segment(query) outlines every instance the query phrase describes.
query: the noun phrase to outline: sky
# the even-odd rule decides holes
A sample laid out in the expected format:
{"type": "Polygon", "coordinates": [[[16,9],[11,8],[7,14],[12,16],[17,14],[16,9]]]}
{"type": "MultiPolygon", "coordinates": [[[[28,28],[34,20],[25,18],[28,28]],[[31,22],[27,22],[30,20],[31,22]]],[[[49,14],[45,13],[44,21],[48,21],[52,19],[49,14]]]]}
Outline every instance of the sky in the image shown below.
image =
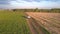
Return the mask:
{"type": "Polygon", "coordinates": [[[2,9],[7,8],[12,8],[10,9],[15,8],[23,8],[21,9],[28,8],[44,8],[42,9],[47,8],[60,8],[60,0],[0,0],[0,8],[4,8],[2,9]]]}

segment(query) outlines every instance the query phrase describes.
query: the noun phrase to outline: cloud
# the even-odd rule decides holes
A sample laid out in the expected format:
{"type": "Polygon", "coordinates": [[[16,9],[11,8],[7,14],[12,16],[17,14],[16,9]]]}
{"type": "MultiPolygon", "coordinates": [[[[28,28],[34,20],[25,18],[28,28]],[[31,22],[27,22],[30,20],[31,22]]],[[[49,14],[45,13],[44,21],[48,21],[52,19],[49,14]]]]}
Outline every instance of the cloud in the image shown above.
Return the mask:
{"type": "Polygon", "coordinates": [[[0,0],[0,4],[9,4],[9,1],[7,0],[0,0]]]}
{"type": "MultiPolygon", "coordinates": [[[[12,5],[12,7],[16,7],[16,8],[36,8],[37,7],[37,8],[56,8],[56,7],[60,7],[60,1],[56,1],[56,0],[54,0],[52,1],[52,0],[42,0],[40,2],[36,2],[37,0],[36,1],[35,0],[16,0],[16,1],[12,1],[10,3],[12,5]],[[55,1],[56,1],[56,2],[55,1]]],[[[38,0],[39,1],[39,0],[38,0]]]]}
{"type": "Polygon", "coordinates": [[[0,4],[1,6],[0,7],[12,7],[12,8],[56,8],[56,7],[60,7],[60,0],[0,0],[0,4]],[[2,5],[1,5],[2,4],[2,5]]]}
{"type": "Polygon", "coordinates": [[[7,1],[0,1],[0,4],[5,4],[3,5],[8,4],[10,3],[7,1]]]}
{"type": "Polygon", "coordinates": [[[10,8],[10,1],[12,0],[0,0],[0,9],[2,8],[6,9],[4,8],[10,8]]]}
{"type": "Polygon", "coordinates": [[[28,8],[34,8],[38,7],[38,3],[36,2],[30,2],[19,0],[17,1],[11,1],[11,5],[14,7],[26,8],[30,7],[28,8]]]}
{"type": "Polygon", "coordinates": [[[22,0],[24,1],[31,2],[35,1],[36,2],[40,2],[42,0],[22,0]]]}
{"type": "Polygon", "coordinates": [[[0,0],[0,4],[5,4],[3,5],[7,4],[11,4],[8,2],[12,1],[16,1],[14,0],[0,0]]]}
{"type": "Polygon", "coordinates": [[[36,1],[34,2],[46,1],[54,1],[52,2],[60,1],[60,0],[23,0],[29,2],[36,1]]]}
{"type": "Polygon", "coordinates": [[[41,1],[39,5],[40,8],[60,8],[60,3],[58,2],[46,1],[41,1]]]}

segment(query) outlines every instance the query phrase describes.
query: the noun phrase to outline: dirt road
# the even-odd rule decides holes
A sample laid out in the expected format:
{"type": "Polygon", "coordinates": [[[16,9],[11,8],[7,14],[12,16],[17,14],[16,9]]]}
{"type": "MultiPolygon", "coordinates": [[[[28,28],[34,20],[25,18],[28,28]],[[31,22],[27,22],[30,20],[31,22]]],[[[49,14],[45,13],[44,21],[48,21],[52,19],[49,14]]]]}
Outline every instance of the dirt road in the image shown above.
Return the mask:
{"type": "MultiPolygon", "coordinates": [[[[30,16],[36,20],[35,22],[37,21],[37,23],[34,23],[33,24],[35,27],[37,31],[40,32],[41,31],[42,32],[42,30],[39,29],[40,25],[42,26],[52,34],[60,34],[60,13],[44,13],[32,12],[26,12],[26,14],[30,16]],[[39,21],[39,22],[38,23],[38,21],[39,21]],[[39,24],[39,25],[38,26],[38,24],[39,24]],[[37,27],[38,28],[36,28],[36,27],[37,27]],[[40,31],[39,31],[39,30],[40,30],[40,31]]],[[[30,21],[29,19],[28,21],[30,21]]],[[[33,22],[33,21],[32,20],[32,22],[33,22]]],[[[44,31],[43,33],[44,34],[44,31]]]]}
{"type": "MultiPolygon", "coordinates": [[[[34,19],[33,18],[28,18],[28,19],[26,19],[28,23],[28,24],[32,33],[32,34],[47,34],[45,31],[42,30],[46,30],[41,27],[40,24],[37,23],[37,21],[34,19]]],[[[49,33],[48,34],[49,34],[49,33]]]]}

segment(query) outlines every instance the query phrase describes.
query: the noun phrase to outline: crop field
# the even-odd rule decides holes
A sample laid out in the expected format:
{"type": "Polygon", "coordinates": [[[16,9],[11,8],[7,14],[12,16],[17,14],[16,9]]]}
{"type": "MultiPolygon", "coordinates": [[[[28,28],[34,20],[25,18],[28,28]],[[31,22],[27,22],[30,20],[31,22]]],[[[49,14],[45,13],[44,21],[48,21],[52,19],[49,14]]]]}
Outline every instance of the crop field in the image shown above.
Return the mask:
{"type": "Polygon", "coordinates": [[[17,9],[13,9],[15,10],[0,10],[0,34],[60,34],[60,13],[56,12],[58,13],[53,12],[55,13],[43,12],[35,12],[35,10],[32,11],[31,9],[31,11],[27,9],[23,9],[19,10],[17,9]],[[25,11],[26,11],[26,12],[25,13],[25,11]],[[28,11],[29,11],[29,12],[28,13],[28,11]],[[29,17],[29,18],[28,19],[28,17],[29,17]]]}
{"type": "Polygon", "coordinates": [[[24,12],[15,11],[17,12],[9,11],[0,11],[0,34],[31,34],[29,27],[26,25],[28,25],[26,19],[22,16],[24,16],[24,12]]]}
{"type": "Polygon", "coordinates": [[[42,33],[42,34],[60,34],[60,13],[41,13],[41,12],[26,12],[27,15],[33,18],[33,20],[32,19],[29,19],[30,22],[31,22],[31,24],[30,24],[31,27],[35,27],[33,29],[36,29],[32,31],[37,33],[36,31],[38,31],[38,33],[42,33]],[[40,26],[42,26],[42,28],[40,26]],[[45,29],[43,29],[44,27],[45,29]],[[45,30],[45,29],[47,29],[45,30]],[[30,20],[31,20],[31,21],[30,20]],[[31,22],[32,21],[32,22],[31,22]],[[33,21],[34,21],[34,22],[33,21]],[[32,23],[33,22],[33,23],[32,23]],[[32,25],[32,26],[31,25],[32,25]],[[48,32],[47,32],[48,31],[48,32]]]}

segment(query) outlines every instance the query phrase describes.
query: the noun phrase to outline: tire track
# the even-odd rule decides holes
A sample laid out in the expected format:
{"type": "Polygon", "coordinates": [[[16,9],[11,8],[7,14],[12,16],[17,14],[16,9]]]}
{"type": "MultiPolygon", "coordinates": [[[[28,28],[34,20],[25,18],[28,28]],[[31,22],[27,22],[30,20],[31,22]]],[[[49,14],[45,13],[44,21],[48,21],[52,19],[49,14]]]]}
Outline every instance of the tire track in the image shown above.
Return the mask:
{"type": "Polygon", "coordinates": [[[36,23],[38,22],[34,20],[36,19],[31,18],[29,19],[27,19],[28,24],[32,33],[33,34],[47,34],[47,33],[43,31],[42,26],[41,28],[40,24],[36,23]]]}
{"type": "Polygon", "coordinates": [[[45,14],[44,13],[38,14],[38,13],[33,13],[32,11],[31,13],[27,13],[29,16],[33,17],[35,19],[42,22],[40,24],[42,24],[46,29],[51,32],[51,34],[59,34],[60,31],[60,29],[59,29],[60,25],[56,23],[54,21],[48,20],[47,17],[44,16],[48,16],[48,18],[51,18],[54,17],[56,15],[57,17],[55,17],[56,19],[58,16],[56,15],[56,13],[53,14],[53,13],[50,15],[50,13],[49,14],[47,13],[45,14]],[[51,16],[49,17],[49,16],[51,16]],[[48,15],[47,14],[48,14],[48,15]],[[54,15],[55,14],[55,15],[54,15]],[[54,29],[53,29],[54,28],[54,29]]]}

